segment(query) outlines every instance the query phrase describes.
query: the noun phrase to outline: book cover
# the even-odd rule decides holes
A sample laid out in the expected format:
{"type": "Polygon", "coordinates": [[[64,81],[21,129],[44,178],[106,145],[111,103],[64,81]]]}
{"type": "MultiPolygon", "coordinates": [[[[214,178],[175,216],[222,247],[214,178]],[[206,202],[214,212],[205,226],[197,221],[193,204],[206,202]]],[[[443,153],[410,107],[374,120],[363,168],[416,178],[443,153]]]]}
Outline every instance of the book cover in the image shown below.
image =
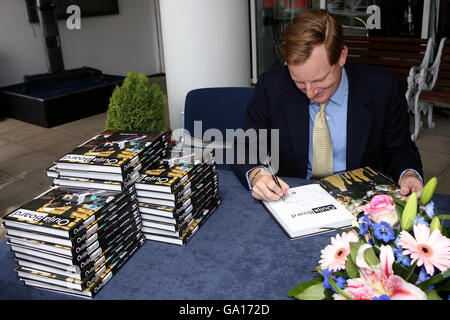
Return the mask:
{"type": "Polygon", "coordinates": [[[405,197],[400,195],[400,187],[394,181],[377,171],[369,167],[365,167],[345,172],[344,172],[320,179],[319,182],[320,186],[335,198],[349,210],[355,217],[364,211],[365,204],[369,203],[371,198],[377,194],[385,194],[393,196],[400,199],[405,200],[405,197]]]}
{"type": "Polygon", "coordinates": [[[3,218],[5,226],[8,230],[8,226],[21,228],[37,232],[47,233],[62,238],[69,239],[80,233],[100,215],[105,210],[115,203],[112,201],[121,194],[120,192],[95,189],[80,189],[72,188],[54,187],[32,200],[3,218]]]}
{"type": "Polygon", "coordinates": [[[330,228],[342,228],[349,227],[354,217],[351,213],[332,196],[328,193],[318,184],[310,184],[301,186],[290,188],[284,200],[282,199],[275,201],[262,201],[263,204],[275,220],[285,232],[290,239],[294,239],[322,233],[332,231],[330,228]]]}
{"type": "Polygon", "coordinates": [[[199,162],[192,164],[180,164],[169,167],[163,166],[159,168],[145,171],[143,174],[135,183],[136,188],[140,190],[158,191],[159,192],[174,193],[180,188],[192,177],[198,172],[202,170],[206,167],[215,165],[215,161],[214,158],[209,158],[210,160],[203,162],[199,162]]]}
{"type": "Polygon", "coordinates": [[[139,176],[141,170],[149,170],[158,164],[160,160],[166,156],[168,144],[166,143],[163,147],[156,149],[152,148],[141,157],[138,162],[133,165],[130,169],[120,173],[83,170],[67,169],[61,169],[54,165],[47,169],[46,172],[47,177],[54,179],[61,178],[61,179],[68,178],[86,178],[88,179],[125,182],[132,180],[136,180],[139,176]]]}
{"type": "Polygon", "coordinates": [[[163,141],[167,140],[167,133],[163,132],[137,132],[115,131],[106,131],[95,136],[70,152],[55,162],[57,168],[66,169],[72,169],[122,173],[126,171],[138,162],[141,156],[145,156],[145,151],[150,149],[155,142],[163,141]]]}

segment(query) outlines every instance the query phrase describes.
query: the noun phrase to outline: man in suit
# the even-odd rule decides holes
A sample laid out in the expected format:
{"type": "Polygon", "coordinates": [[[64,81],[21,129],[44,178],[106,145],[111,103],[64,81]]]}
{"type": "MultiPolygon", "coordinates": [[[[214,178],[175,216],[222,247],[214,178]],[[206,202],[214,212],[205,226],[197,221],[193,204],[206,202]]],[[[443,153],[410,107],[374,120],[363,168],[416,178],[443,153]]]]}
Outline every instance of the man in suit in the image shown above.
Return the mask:
{"type": "MultiPolygon", "coordinates": [[[[314,148],[316,115],[321,114],[326,119],[329,151],[328,164],[329,169],[324,171],[326,175],[367,166],[374,168],[389,175],[399,183],[403,196],[415,191],[419,197],[423,186],[422,164],[417,148],[410,138],[409,123],[406,100],[396,75],[377,68],[347,61],[348,48],[344,46],[342,26],[336,18],[325,10],[315,9],[296,15],[282,33],[281,51],[286,62],[285,66],[266,72],[260,76],[253,95],[249,103],[243,129],[279,129],[279,165],[278,176],[292,176],[306,178],[320,179],[324,173],[317,173],[319,152],[314,148]],[[324,113],[319,110],[322,103],[325,107],[324,113]]],[[[267,201],[278,200],[290,187],[281,179],[279,188],[269,173],[259,164],[234,164],[233,170],[244,186],[251,190],[254,198],[267,201]]]]}

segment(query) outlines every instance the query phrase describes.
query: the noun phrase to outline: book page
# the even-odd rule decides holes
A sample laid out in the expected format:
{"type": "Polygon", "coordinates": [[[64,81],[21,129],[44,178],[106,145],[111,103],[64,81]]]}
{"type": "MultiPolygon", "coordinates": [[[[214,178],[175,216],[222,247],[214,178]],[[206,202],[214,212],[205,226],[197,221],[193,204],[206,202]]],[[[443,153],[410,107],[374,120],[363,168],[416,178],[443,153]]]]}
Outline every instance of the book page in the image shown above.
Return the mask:
{"type": "Polygon", "coordinates": [[[341,227],[345,225],[349,225],[354,216],[321,187],[317,184],[310,184],[289,189],[285,200],[267,202],[263,202],[269,211],[291,237],[295,237],[303,234],[324,231],[323,227],[341,227]]]}

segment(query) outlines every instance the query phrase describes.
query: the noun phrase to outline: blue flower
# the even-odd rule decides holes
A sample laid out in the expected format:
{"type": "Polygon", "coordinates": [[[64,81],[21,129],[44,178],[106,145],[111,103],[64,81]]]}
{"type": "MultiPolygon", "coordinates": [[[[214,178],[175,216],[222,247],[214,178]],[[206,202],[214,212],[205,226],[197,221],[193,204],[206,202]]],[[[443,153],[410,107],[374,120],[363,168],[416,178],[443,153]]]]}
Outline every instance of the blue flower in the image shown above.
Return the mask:
{"type": "Polygon", "coordinates": [[[395,234],[391,227],[389,223],[382,221],[384,222],[382,222],[378,224],[374,224],[374,233],[376,239],[381,240],[385,243],[389,243],[388,242],[395,239],[395,234]]]}
{"type": "Polygon", "coordinates": [[[328,269],[323,269],[323,275],[324,279],[323,286],[325,289],[331,289],[336,293],[337,293],[335,289],[330,284],[328,279],[330,274],[333,280],[339,288],[343,289],[344,285],[345,285],[347,280],[344,277],[335,275],[328,269]]]}
{"type": "Polygon", "coordinates": [[[360,236],[362,236],[368,232],[370,225],[371,227],[373,223],[372,222],[369,218],[368,215],[364,215],[360,220],[359,222],[360,232],[357,234],[360,236]]]}
{"type": "Polygon", "coordinates": [[[411,263],[411,261],[409,256],[405,256],[402,254],[403,250],[402,246],[397,245],[398,248],[394,249],[393,252],[395,256],[397,261],[406,267],[410,267],[411,263]]]}
{"type": "MultiPolygon", "coordinates": [[[[420,283],[425,281],[431,278],[430,274],[429,276],[424,266],[423,265],[420,271],[418,277],[418,281],[417,279],[416,284],[420,284],[420,283]]],[[[434,285],[433,285],[429,287],[429,293],[434,287],[434,285]]],[[[434,276],[434,273],[433,274],[434,276]]]]}
{"type": "Polygon", "coordinates": [[[385,294],[381,295],[377,297],[373,297],[372,300],[391,300],[389,296],[385,294]]]}
{"type": "Polygon", "coordinates": [[[430,201],[424,208],[425,211],[429,218],[432,219],[434,217],[435,211],[435,203],[432,201],[430,201]]]}
{"type": "Polygon", "coordinates": [[[417,215],[413,223],[413,225],[422,224],[427,225],[425,226],[429,227],[429,223],[426,221],[424,217],[417,215]]]}

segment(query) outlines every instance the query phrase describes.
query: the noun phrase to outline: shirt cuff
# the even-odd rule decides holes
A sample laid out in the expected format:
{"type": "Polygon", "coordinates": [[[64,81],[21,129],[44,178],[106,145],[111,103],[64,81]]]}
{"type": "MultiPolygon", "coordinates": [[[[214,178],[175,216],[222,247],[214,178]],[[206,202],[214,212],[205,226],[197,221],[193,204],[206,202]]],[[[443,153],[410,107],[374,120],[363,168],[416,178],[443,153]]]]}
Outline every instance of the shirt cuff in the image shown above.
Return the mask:
{"type": "Polygon", "coordinates": [[[399,178],[399,182],[400,180],[403,176],[406,173],[410,171],[414,172],[418,177],[421,181],[423,184],[423,178],[421,176],[416,170],[412,169],[408,169],[404,170],[401,174],[399,178]]]}
{"type": "Polygon", "coordinates": [[[248,176],[250,172],[256,168],[260,167],[263,168],[265,167],[263,166],[258,166],[254,167],[246,172],[245,175],[248,185],[250,191],[252,190],[252,186],[251,184],[248,176]]]}

